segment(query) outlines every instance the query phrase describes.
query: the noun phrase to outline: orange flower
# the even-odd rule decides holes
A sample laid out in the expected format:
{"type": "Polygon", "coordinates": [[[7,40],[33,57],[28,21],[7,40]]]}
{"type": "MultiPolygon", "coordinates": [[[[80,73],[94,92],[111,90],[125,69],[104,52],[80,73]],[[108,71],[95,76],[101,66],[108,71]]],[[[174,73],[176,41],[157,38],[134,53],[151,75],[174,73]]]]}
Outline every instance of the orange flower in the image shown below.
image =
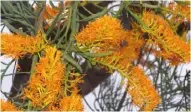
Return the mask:
{"type": "MultiPolygon", "coordinates": [[[[45,10],[43,14],[44,20],[49,24],[45,24],[44,28],[47,29],[48,29],[48,28],[52,23],[52,22],[59,12],[59,9],[54,8],[48,5],[46,5],[45,8],[45,10]]],[[[61,4],[60,6],[60,2],[59,5],[57,8],[60,8],[61,4]]]]}
{"type": "Polygon", "coordinates": [[[184,41],[179,39],[179,38],[175,36],[174,38],[168,38],[167,37],[166,42],[167,47],[168,45],[169,51],[164,52],[162,49],[161,55],[166,59],[167,59],[172,63],[170,64],[177,65],[180,63],[182,63],[189,62],[190,60],[190,48],[189,44],[184,41]]]}
{"type": "Polygon", "coordinates": [[[154,109],[160,102],[160,97],[156,91],[148,77],[144,75],[144,71],[142,70],[138,67],[133,67],[131,73],[127,76],[128,78],[128,84],[129,86],[128,91],[132,98],[134,104],[135,104],[141,108],[141,110],[146,111],[150,111],[154,109]]]}
{"type": "Polygon", "coordinates": [[[61,61],[61,52],[56,49],[55,47],[47,46],[44,50],[44,56],[42,57],[40,57],[40,61],[39,62],[36,66],[34,74],[32,74],[29,84],[24,90],[25,97],[26,97],[31,100],[32,104],[34,107],[43,108],[48,105],[55,101],[57,99],[57,95],[61,92],[62,79],[63,80],[65,66],[64,65],[61,61]]]}
{"type": "Polygon", "coordinates": [[[110,55],[102,57],[94,58],[98,61],[112,66],[117,70],[124,70],[126,72],[131,62],[137,58],[139,54],[139,49],[140,49],[143,42],[137,38],[136,37],[136,32],[130,31],[125,31],[121,25],[119,20],[110,16],[107,15],[100,18],[99,18],[93,22],[89,23],[85,29],[84,29],[76,36],[77,44],[82,51],[88,51],[92,53],[102,53],[110,51],[114,52],[110,55]]]}
{"type": "Polygon", "coordinates": [[[52,111],[83,111],[82,97],[80,95],[76,94],[72,94],[69,96],[64,96],[58,101],[60,102],[54,103],[56,104],[50,106],[48,109],[52,111]]]}
{"type": "Polygon", "coordinates": [[[175,34],[173,30],[172,30],[170,26],[163,18],[158,15],[157,15],[152,12],[144,12],[143,15],[142,20],[150,29],[145,28],[141,29],[145,32],[147,32],[152,36],[150,36],[152,41],[153,39],[156,45],[157,44],[161,49],[161,55],[166,59],[168,59],[171,63],[172,64],[176,65],[180,63],[185,63],[190,61],[190,48],[189,44],[182,40],[181,40],[179,36],[175,34]]]}
{"type": "Polygon", "coordinates": [[[44,13],[43,12],[44,16],[43,14],[45,20],[54,18],[57,14],[58,14],[59,10],[55,8],[50,7],[52,6],[46,5],[44,13]]]}
{"type": "MultiPolygon", "coordinates": [[[[44,7],[43,14],[43,19],[48,23],[43,25],[45,25],[44,28],[45,29],[47,30],[49,26],[50,26],[52,22],[59,12],[59,7],[60,9],[61,5],[59,2],[58,6],[54,7],[49,6],[51,5],[47,5],[44,7]]],[[[37,6],[36,5],[34,9],[37,11],[42,9],[37,6]]]]}
{"type": "Polygon", "coordinates": [[[84,29],[79,33],[76,35],[76,39],[79,47],[87,50],[87,49],[91,52],[107,51],[120,48],[120,44],[124,39],[125,41],[126,34],[125,36],[126,32],[123,29],[120,23],[120,21],[115,18],[113,18],[110,16],[106,15],[106,16],[101,17],[92,22],[87,25],[85,29],[84,29]],[[99,49],[99,51],[95,50],[98,49],[99,49]]]}
{"type": "Polygon", "coordinates": [[[43,47],[44,49],[45,43],[41,35],[38,34],[38,35],[34,37],[30,36],[26,36],[25,38],[25,36],[9,34],[2,33],[1,36],[1,41],[2,45],[1,47],[2,53],[6,53],[5,54],[14,58],[22,58],[24,55],[29,54],[33,54],[39,52],[43,47]]]}
{"type": "Polygon", "coordinates": [[[72,94],[79,94],[77,93],[81,90],[78,89],[78,84],[82,83],[85,81],[83,79],[84,75],[77,73],[70,73],[70,78],[69,76],[68,83],[71,85],[68,85],[68,89],[70,89],[72,94]]]}
{"type": "Polygon", "coordinates": [[[60,110],[69,111],[82,111],[83,110],[82,97],[80,95],[76,94],[71,94],[71,96],[67,96],[62,98],[60,101],[60,110]]]}
{"type": "Polygon", "coordinates": [[[0,110],[3,111],[18,111],[18,110],[15,105],[14,105],[10,102],[9,101],[5,101],[1,99],[1,109],[0,110]]]}
{"type": "Polygon", "coordinates": [[[96,60],[103,63],[113,67],[112,70],[108,70],[111,72],[113,72],[113,70],[116,70],[121,73],[122,77],[123,76],[129,72],[129,68],[132,64],[131,63],[137,59],[139,55],[141,46],[142,46],[143,42],[143,41],[139,39],[135,39],[134,37],[134,33],[131,31],[127,31],[125,35],[129,35],[128,36],[124,41],[123,39],[124,43],[120,43],[120,44],[124,44],[125,45],[121,45],[119,49],[115,49],[112,54],[107,56],[101,57],[97,57],[96,60]]]}
{"type": "Polygon", "coordinates": [[[79,94],[78,96],[79,91],[78,86],[79,83],[83,83],[82,77],[83,79],[83,77],[84,76],[78,73],[70,73],[69,79],[64,79],[64,80],[68,84],[63,86],[63,90],[67,89],[66,90],[67,94],[63,94],[63,93],[60,94],[60,98],[52,104],[48,106],[48,111],[82,111],[83,109],[82,98],[79,94]]]}
{"type": "Polygon", "coordinates": [[[183,4],[179,3],[176,3],[178,4],[174,5],[174,10],[171,11],[173,11],[177,13],[178,14],[172,14],[171,20],[176,23],[174,24],[177,24],[177,22],[180,23],[184,21],[186,17],[187,21],[190,21],[190,5],[189,7],[190,3],[184,3],[186,4],[182,3],[183,4]],[[181,15],[183,16],[180,16],[181,15]]]}

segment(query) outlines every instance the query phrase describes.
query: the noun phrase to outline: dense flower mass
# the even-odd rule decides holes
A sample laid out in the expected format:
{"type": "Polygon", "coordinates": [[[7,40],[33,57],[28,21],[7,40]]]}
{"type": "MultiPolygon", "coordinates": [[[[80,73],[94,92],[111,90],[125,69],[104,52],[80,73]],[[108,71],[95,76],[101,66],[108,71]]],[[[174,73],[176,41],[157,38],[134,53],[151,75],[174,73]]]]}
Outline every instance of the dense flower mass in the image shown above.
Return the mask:
{"type": "Polygon", "coordinates": [[[24,90],[25,97],[26,97],[31,100],[32,104],[34,107],[43,108],[56,100],[58,96],[57,96],[61,91],[62,79],[63,81],[65,67],[63,63],[61,61],[61,52],[56,49],[55,47],[47,46],[44,50],[44,56],[39,58],[41,59],[40,60],[38,64],[36,66],[35,71],[32,75],[29,84],[24,90]]]}
{"type": "Polygon", "coordinates": [[[184,41],[180,39],[180,37],[176,34],[175,33],[167,22],[161,16],[157,15],[152,12],[144,12],[143,15],[142,20],[149,28],[149,29],[145,27],[143,29],[144,32],[148,32],[151,36],[150,35],[151,40],[152,40],[160,47],[161,51],[160,53],[164,58],[169,60],[171,64],[176,65],[181,63],[185,63],[190,61],[190,45],[184,41]]]}
{"type": "Polygon", "coordinates": [[[125,44],[120,46],[122,47],[120,47],[120,48],[113,51],[112,55],[110,55],[102,57],[97,57],[96,60],[103,63],[113,66],[115,70],[117,70],[124,73],[127,73],[129,69],[128,68],[132,65],[131,63],[138,58],[140,49],[143,43],[143,41],[138,39],[134,39],[133,36],[134,35],[132,31],[127,31],[125,35],[127,36],[126,40],[124,40],[118,44],[125,44]],[[122,42],[124,41],[124,43],[122,42]]]}
{"type": "Polygon", "coordinates": [[[160,102],[160,97],[158,93],[156,91],[154,87],[153,87],[151,82],[147,76],[146,77],[143,70],[142,70],[138,67],[134,67],[131,72],[128,76],[128,84],[129,86],[128,91],[132,98],[134,104],[135,104],[140,107],[142,111],[150,111],[154,109],[160,102]]]}
{"type": "Polygon", "coordinates": [[[48,107],[48,111],[83,111],[82,96],[81,96],[78,94],[80,90],[78,89],[78,85],[79,83],[83,83],[83,76],[78,73],[70,73],[69,79],[64,79],[64,82],[69,83],[69,85],[64,85],[63,88],[63,92],[60,94],[60,98],[56,101],[50,105],[48,107]]]}
{"type": "Polygon", "coordinates": [[[82,97],[80,95],[76,94],[72,94],[69,96],[63,97],[60,101],[60,110],[69,111],[82,111],[83,110],[82,97]]]}
{"type": "Polygon", "coordinates": [[[160,100],[159,96],[149,79],[145,76],[143,71],[136,67],[132,69],[132,65],[131,62],[137,59],[139,54],[139,51],[143,43],[143,42],[140,38],[140,33],[133,30],[127,31],[124,30],[120,24],[120,23],[121,22],[116,19],[109,16],[104,16],[91,23],[76,36],[77,42],[79,46],[79,48],[85,51],[88,49],[87,51],[95,53],[100,53],[108,51],[114,52],[110,55],[102,57],[96,57],[95,60],[102,65],[107,67],[108,68],[113,70],[117,70],[122,76],[128,78],[129,91],[128,91],[132,97],[134,103],[144,110],[151,110],[157,106],[159,104],[160,100]]]}
{"type": "Polygon", "coordinates": [[[83,111],[82,97],[79,95],[75,93],[73,93],[69,96],[63,96],[54,104],[48,107],[48,110],[55,111],[83,111]]]}
{"type": "Polygon", "coordinates": [[[121,48],[120,47],[120,43],[124,40],[125,40],[126,34],[127,33],[123,30],[119,20],[110,16],[106,15],[106,16],[101,17],[90,23],[78,34],[77,34],[76,38],[77,42],[81,49],[82,48],[86,48],[92,52],[100,52],[112,50],[121,48]]]}
{"type": "Polygon", "coordinates": [[[31,36],[25,36],[27,37],[19,35],[9,34],[2,33],[1,36],[1,47],[2,53],[3,53],[11,57],[16,58],[22,58],[24,55],[29,54],[33,54],[40,51],[41,50],[45,47],[45,43],[41,35],[39,33],[38,35],[33,37],[31,36]]]}
{"type": "Polygon", "coordinates": [[[140,49],[142,44],[142,40],[138,40],[140,39],[133,37],[136,35],[135,32],[131,31],[125,31],[121,25],[119,20],[110,16],[106,15],[88,24],[87,27],[82,30],[76,37],[77,43],[79,47],[82,51],[88,51],[91,53],[102,53],[110,51],[114,52],[112,53],[113,54],[108,56],[97,58],[96,59],[97,61],[114,66],[117,69],[115,70],[119,69],[127,71],[127,69],[132,61],[136,59],[138,57],[139,53],[139,49],[140,49]]]}
{"type": "Polygon", "coordinates": [[[1,99],[1,103],[0,101],[1,105],[0,110],[3,111],[18,111],[18,110],[15,105],[14,105],[10,102],[9,101],[5,101],[1,99]]]}
{"type": "Polygon", "coordinates": [[[190,21],[190,9],[189,2],[187,3],[181,3],[183,4],[179,3],[171,2],[168,7],[171,11],[172,15],[173,16],[169,19],[172,21],[176,23],[180,23],[184,21],[185,21],[185,19],[188,21],[190,21]]]}

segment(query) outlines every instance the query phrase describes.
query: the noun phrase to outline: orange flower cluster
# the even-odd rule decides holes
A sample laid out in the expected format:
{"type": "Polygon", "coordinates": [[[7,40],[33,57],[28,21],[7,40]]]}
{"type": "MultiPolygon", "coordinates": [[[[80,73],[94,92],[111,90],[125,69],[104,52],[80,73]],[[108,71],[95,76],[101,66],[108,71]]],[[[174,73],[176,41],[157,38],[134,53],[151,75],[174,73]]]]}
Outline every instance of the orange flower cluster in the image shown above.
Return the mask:
{"type": "Polygon", "coordinates": [[[143,110],[151,110],[159,104],[160,100],[159,96],[152,85],[152,84],[146,76],[144,76],[144,72],[142,71],[137,67],[136,67],[132,69],[132,65],[131,62],[136,59],[138,58],[139,52],[140,49],[143,43],[143,40],[140,40],[140,32],[137,32],[133,30],[129,31],[125,31],[120,24],[120,21],[116,19],[109,16],[104,16],[91,23],[76,36],[77,44],[82,51],[87,51],[95,53],[101,53],[110,51],[114,52],[112,54],[107,56],[101,57],[96,57],[95,60],[105,67],[106,65],[110,72],[113,72],[110,70],[116,70],[124,77],[128,78],[130,89],[129,92],[131,95],[135,104],[141,107],[143,107],[143,110]],[[130,74],[129,75],[129,70],[131,70],[130,74]]]}
{"type": "MultiPolygon", "coordinates": [[[[48,108],[51,106],[53,110],[58,107],[56,105],[52,106],[52,104],[54,104],[59,101],[59,109],[57,110],[82,110],[83,108],[82,102],[81,99],[82,99],[80,95],[78,95],[79,90],[77,88],[77,83],[81,83],[82,82],[81,77],[74,78],[70,79],[67,83],[63,85],[65,67],[61,60],[61,55],[62,57],[61,51],[59,51],[54,47],[48,46],[45,42],[44,38],[39,32],[38,35],[34,37],[30,36],[26,36],[7,34],[1,34],[2,38],[2,52],[8,55],[9,56],[16,58],[22,58],[24,55],[29,54],[31,55],[38,52],[42,51],[42,55],[40,59],[35,68],[35,71],[31,76],[28,86],[24,88],[24,94],[23,98],[25,98],[29,99],[31,103],[33,108],[40,109],[48,108]],[[72,93],[70,96],[62,95],[63,90],[63,86],[68,86],[67,91],[71,91],[72,93]]],[[[15,108],[11,103],[7,102],[3,102],[2,105],[3,103],[1,110],[16,110],[16,106],[15,108]]],[[[71,76],[75,76],[74,72],[71,76]]]]}
{"type": "Polygon", "coordinates": [[[81,102],[82,97],[78,95],[77,83],[81,83],[82,81],[82,77],[73,77],[76,75],[75,73],[71,74],[72,79],[66,79],[64,78],[65,70],[65,66],[61,61],[61,52],[56,49],[56,47],[47,46],[44,50],[44,56],[40,58],[39,63],[36,65],[34,74],[32,74],[29,84],[24,90],[24,94],[25,94],[24,98],[26,98],[30,99],[33,107],[42,109],[46,107],[47,107],[48,110],[61,110],[59,111],[65,110],[63,111],[72,110],[81,110],[83,109],[82,100],[81,102]],[[70,96],[66,96],[66,94],[64,94],[64,90],[66,86],[67,92],[70,90],[72,94],[70,96]],[[65,80],[69,80],[64,85],[63,84],[65,80]],[[69,86],[68,82],[69,83],[71,84],[69,86]]]}
{"type": "Polygon", "coordinates": [[[150,111],[154,109],[160,102],[160,97],[158,93],[156,91],[148,77],[144,75],[144,71],[142,70],[138,67],[134,67],[131,72],[129,76],[128,74],[128,84],[129,86],[128,91],[131,96],[133,100],[133,103],[140,107],[142,111],[150,111]]]}
{"type": "Polygon", "coordinates": [[[68,85],[68,89],[72,90],[71,93],[74,94],[78,94],[79,90],[78,88],[78,84],[85,82],[83,81],[83,77],[84,75],[77,73],[70,73],[70,76],[68,80],[68,83],[70,83],[70,85],[68,85]]]}
{"type": "Polygon", "coordinates": [[[180,23],[184,21],[186,18],[188,22],[189,20],[190,22],[190,5],[189,7],[190,3],[179,3],[175,4],[175,2],[171,2],[173,3],[170,3],[168,8],[173,11],[177,13],[178,14],[173,13],[171,19],[171,21],[178,23],[180,23]]]}
{"type": "Polygon", "coordinates": [[[24,55],[29,54],[33,54],[40,51],[41,50],[45,47],[45,43],[41,35],[39,33],[38,35],[33,37],[31,36],[26,36],[25,38],[25,36],[9,34],[2,33],[1,36],[1,47],[2,53],[4,53],[9,56],[15,58],[22,58],[24,55]]]}
{"type": "Polygon", "coordinates": [[[82,97],[80,95],[76,94],[72,94],[69,96],[63,97],[60,101],[60,103],[59,103],[61,106],[60,110],[69,111],[82,111],[83,109],[82,101],[82,97]]]}
{"type": "Polygon", "coordinates": [[[126,34],[127,33],[123,30],[119,20],[116,19],[106,15],[104,16],[99,18],[95,20],[95,21],[88,24],[85,29],[83,29],[78,35],[77,33],[76,39],[79,46],[81,48],[85,47],[86,48],[92,52],[109,51],[115,49],[119,49],[120,47],[120,42],[121,44],[122,40],[125,40],[126,34]]]}
{"type": "Polygon", "coordinates": [[[116,68],[113,69],[120,71],[119,70],[119,68],[121,72],[126,73],[127,73],[129,69],[128,69],[132,64],[130,63],[138,58],[140,49],[143,43],[141,40],[131,39],[131,33],[133,32],[127,32],[129,33],[125,34],[129,36],[129,38],[127,38],[125,42],[127,42],[128,45],[126,45],[122,47],[117,50],[113,51],[112,55],[110,55],[102,57],[97,57],[96,60],[103,63],[110,65],[111,65],[116,68]]]}
{"type": "MultiPolygon", "coordinates": [[[[70,73],[70,76],[67,83],[70,83],[70,85],[65,85],[63,89],[66,88],[67,92],[70,92],[71,94],[69,96],[64,94],[61,94],[60,97],[62,97],[48,107],[48,110],[55,111],[81,111],[83,110],[82,97],[78,94],[79,92],[78,85],[76,85],[83,82],[82,77],[83,79],[82,74],[80,77],[79,75],[81,74],[75,73],[70,73]]],[[[65,79],[64,79],[65,81],[67,80],[65,79]]]]}
{"type": "Polygon", "coordinates": [[[95,59],[99,61],[117,67],[117,69],[125,70],[129,67],[130,63],[138,57],[139,50],[143,42],[137,38],[133,37],[136,35],[135,32],[129,31],[125,31],[121,25],[119,20],[110,16],[104,16],[100,18],[99,18],[93,22],[89,23],[85,29],[84,29],[76,36],[77,44],[82,51],[88,51],[92,53],[102,53],[110,51],[114,52],[110,55],[103,57],[97,58],[95,59]]]}
{"type": "Polygon", "coordinates": [[[51,24],[53,20],[53,17],[54,19],[59,12],[59,9],[54,8],[48,5],[46,5],[45,8],[43,15],[44,20],[48,23],[46,24],[45,24],[44,28],[47,29],[48,29],[48,28],[51,24]]]}
{"type": "Polygon", "coordinates": [[[67,111],[81,111],[83,110],[82,97],[79,95],[75,93],[73,93],[69,96],[63,96],[55,103],[49,106],[48,108],[49,112],[50,110],[53,111],[64,111],[62,110],[67,111]]]}
{"type": "Polygon", "coordinates": [[[0,101],[1,105],[0,110],[3,111],[18,111],[18,110],[11,102],[7,101],[5,101],[1,99],[1,103],[0,101]]]}
{"type": "Polygon", "coordinates": [[[161,53],[160,53],[164,58],[169,60],[171,64],[176,65],[181,63],[185,63],[190,61],[190,48],[189,44],[182,40],[181,40],[179,36],[175,34],[173,30],[172,30],[170,26],[163,18],[158,15],[157,15],[152,12],[144,12],[143,14],[142,21],[151,29],[143,28],[144,33],[145,32],[147,32],[152,36],[150,36],[153,41],[161,48],[161,53]]]}
{"type": "Polygon", "coordinates": [[[32,74],[29,84],[24,90],[25,96],[26,97],[31,100],[32,104],[34,107],[43,108],[48,105],[55,101],[57,99],[57,95],[61,92],[62,79],[63,81],[65,67],[63,63],[61,61],[61,52],[56,49],[55,47],[47,46],[44,50],[44,57],[40,57],[40,61],[39,62],[36,66],[34,74],[32,74]]]}
{"type": "MultiPolygon", "coordinates": [[[[18,35],[6,34],[1,34],[2,38],[2,52],[12,57],[17,58],[22,58],[24,55],[29,54],[33,54],[38,52],[43,51],[39,61],[40,62],[36,64],[35,71],[32,75],[31,73],[31,78],[29,82],[29,85],[25,88],[24,89],[24,98],[28,98],[31,102],[32,106],[35,108],[42,109],[58,101],[62,101],[57,97],[61,96],[62,90],[63,88],[62,83],[64,80],[64,75],[65,67],[61,60],[61,55],[62,57],[61,51],[59,51],[54,47],[49,46],[45,44],[45,41],[40,33],[37,36],[33,37],[26,36],[26,37],[18,35]]],[[[71,96],[67,96],[63,95],[63,101],[65,98],[72,101],[69,102],[73,102],[72,99],[75,95],[78,99],[82,98],[76,93],[78,93],[78,89],[76,88],[76,84],[82,82],[80,78],[73,78],[72,80],[68,82],[63,86],[68,86],[68,88],[66,89],[73,91],[71,96]],[[68,83],[72,84],[69,87],[68,83]]],[[[81,111],[83,106],[81,100],[79,100],[77,105],[76,110],[78,110],[81,104],[81,111]]],[[[61,106],[60,105],[59,110],[66,109],[66,107],[65,106],[61,106]]],[[[69,103],[67,104],[72,106],[70,107],[75,110],[75,106],[71,105],[74,103],[69,103]]],[[[71,74],[71,76],[72,76],[76,74],[71,74]]]]}
{"type": "MultiPolygon", "coordinates": [[[[47,29],[48,29],[48,28],[51,24],[53,20],[59,12],[59,9],[61,5],[59,2],[58,6],[52,7],[50,5],[46,5],[44,8],[43,12],[43,16],[42,14],[44,20],[48,23],[47,24],[43,24],[45,25],[44,28],[47,29]]],[[[39,11],[37,10],[41,10],[42,9],[37,6],[36,7],[35,5],[34,10],[39,11]]]]}
{"type": "Polygon", "coordinates": [[[43,16],[45,20],[50,19],[51,19],[57,15],[59,11],[58,9],[54,8],[50,7],[52,6],[46,5],[45,10],[43,14],[43,16]]]}

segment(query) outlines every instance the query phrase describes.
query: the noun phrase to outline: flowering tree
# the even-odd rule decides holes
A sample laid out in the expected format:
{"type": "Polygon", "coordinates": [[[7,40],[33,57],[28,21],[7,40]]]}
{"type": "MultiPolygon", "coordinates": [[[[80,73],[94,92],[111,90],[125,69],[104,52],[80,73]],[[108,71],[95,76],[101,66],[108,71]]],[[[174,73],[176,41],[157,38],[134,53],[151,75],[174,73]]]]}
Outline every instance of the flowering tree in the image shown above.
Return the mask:
{"type": "MultiPolygon", "coordinates": [[[[3,63],[8,67],[2,72],[1,79],[8,75],[15,75],[12,89],[10,94],[1,91],[8,99],[8,101],[2,101],[1,110],[37,110],[48,111],[53,110],[62,111],[83,111],[82,98],[111,74],[115,72],[119,73],[122,78],[121,82],[116,86],[107,84],[109,78],[100,86],[100,93],[97,97],[96,101],[100,108],[95,110],[118,111],[123,109],[130,110],[135,107],[142,111],[161,110],[175,109],[178,110],[190,110],[190,94],[188,89],[190,84],[189,77],[190,73],[189,71],[184,75],[178,76],[177,69],[182,64],[190,62],[190,43],[186,38],[186,34],[189,29],[190,17],[189,2],[172,2],[166,7],[162,2],[149,1],[145,2],[139,1],[122,1],[118,4],[107,9],[107,5],[112,2],[94,1],[60,1],[56,7],[50,0],[50,5],[46,5],[46,2],[40,1],[36,1],[31,5],[26,1],[17,2],[1,1],[2,6],[1,11],[2,25],[8,27],[12,34],[1,33],[1,53],[13,58],[9,64],[3,63]],[[107,76],[100,76],[103,78],[95,81],[94,87],[88,90],[87,77],[92,76],[94,72],[86,72],[91,69],[98,72],[104,71],[107,76]],[[16,73],[10,74],[6,74],[6,70],[14,60],[18,60],[17,69],[16,73]],[[177,96],[183,98],[177,102],[172,101],[177,96]],[[120,7],[117,11],[111,10],[115,7],[120,7]],[[122,86],[125,86],[125,91],[121,90],[122,86]],[[84,64],[81,63],[84,59],[84,64]]],[[[92,81],[88,82],[92,85],[92,81]]]]}

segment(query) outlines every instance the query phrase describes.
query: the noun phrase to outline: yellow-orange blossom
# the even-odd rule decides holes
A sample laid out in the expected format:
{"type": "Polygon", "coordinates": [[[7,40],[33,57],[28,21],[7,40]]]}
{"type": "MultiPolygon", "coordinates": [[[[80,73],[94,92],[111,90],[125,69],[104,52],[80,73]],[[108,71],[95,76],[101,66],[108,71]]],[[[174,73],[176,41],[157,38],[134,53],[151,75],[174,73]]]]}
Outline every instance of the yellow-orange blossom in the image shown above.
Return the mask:
{"type": "Polygon", "coordinates": [[[64,75],[65,66],[61,61],[61,52],[56,49],[55,47],[47,46],[44,50],[44,56],[40,57],[40,61],[37,64],[35,68],[35,72],[32,75],[28,86],[24,89],[25,97],[26,97],[31,100],[32,104],[34,107],[43,108],[48,105],[52,103],[57,100],[57,96],[61,91],[61,86],[64,75]]]}
{"type": "Polygon", "coordinates": [[[97,58],[96,59],[96,60],[109,64],[113,66],[117,66],[123,70],[128,71],[128,67],[130,66],[132,61],[133,61],[138,57],[139,53],[139,51],[143,42],[137,38],[134,37],[135,33],[136,32],[129,31],[125,31],[120,23],[121,22],[117,19],[107,15],[103,16],[104,17],[99,18],[94,21],[89,23],[86,28],[84,28],[81,32],[76,35],[77,44],[82,51],[88,51],[91,53],[102,53],[110,51],[114,52],[112,53],[113,54],[108,56],[97,58]]]}
{"type": "Polygon", "coordinates": [[[128,76],[128,84],[129,86],[128,91],[131,96],[133,99],[133,103],[139,106],[139,108],[140,106],[142,111],[150,111],[157,106],[160,102],[160,97],[158,93],[156,91],[152,83],[147,76],[146,77],[143,70],[142,70],[138,67],[133,67],[129,75],[128,76]]]}
{"type": "MultiPolygon", "coordinates": [[[[63,104],[63,102],[67,103],[68,106],[60,105],[59,110],[71,110],[69,109],[76,110],[82,110],[83,108],[82,102],[81,100],[81,96],[80,96],[74,91],[71,96],[64,96],[63,94],[63,98],[58,100],[58,95],[62,95],[61,94],[63,88],[62,86],[61,88],[64,75],[65,67],[61,60],[61,51],[57,50],[56,47],[54,47],[47,45],[43,39],[42,35],[38,34],[38,35],[33,37],[29,36],[25,36],[9,34],[1,34],[2,38],[2,52],[9,56],[13,57],[14,58],[21,58],[25,55],[28,54],[32,55],[41,51],[43,51],[42,55],[39,62],[35,67],[35,71],[32,75],[28,86],[24,88],[24,97],[22,98],[27,98],[30,100],[33,107],[34,108],[42,109],[50,104],[55,103],[53,102],[61,101],[60,104],[63,104]],[[73,102],[74,102],[78,105],[73,105],[72,101],[73,102]],[[73,99],[75,96],[76,100],[73,99]]],[[[2,102],[2,109],[5,110],[12,110],[17,109],[11,103],[7,102],[2,102]]],[[[75,83],[70,86],[74,89],[76,85],[76,84],[80,82],[79,78],[73,80],[76,81],[71,83],[75,83]]]]}
{"type": "Polygon", "coordinates": [[[15,105],[14,105],[10,102],[9,101],[5,101],[1,99],[0,105],[1,103],[0,110],[3,111],[18,111],[18,110],[15,105]]]}
{"type": "Polygon", "coordinates": [[[129,92],[133,99],[134,103],[138,106],[144,110],[151,110],[155,108],[159,103],[160,102],[160,98],[158,94],[153,87],[151,82],[144,74],[139,68],[132,68],[132,66],[131,62],[138,58],[139,52],[140,49],[144,41],[140,40],[139,41],[140,33],[132,30],[130,31],[125,31],[120,24],[120,21],[110,16],[104,16],[100,18],[99,18],[93,22],[92,22],[76,36],[77,44],[82,51],[87,51],[95,53],[99,53],[111,51],[113,52],[111,55],[100,57],[95,58],[95,60],[108,68],[116,70],[121,73],[122,76],[127,78],[128,80],[128,84],[130,88],[129,92]],[[144,103],[146,107],[142,108],[144,103]],[[144,88],[140,87],[144,86],[144,88]]]}
{"type": "Polygon", "coordinates": [[[142,21],[150,28],[150,30],[142,28],[142,30],[145,32],[147,32],[152,35],[151,36],[155,43],[161,48],[161,52],[160,52],[163,57],[168,60],[174,65],[177,65],[181,63],[185,63],[190,61],[190,45],[184,41],[180,39],[180,37],[172,30],[170,26],[161,16],[157,15],[152,12],[144,12],[142,17],[142,21]]]}
{"type": "Polygon", "coordinates": [[[30,55],[38,52],[44,48],[45,47],[45,43],[43,39],[41,34],[39,32],[37,36],[23,36],[16,34],[10,34],[2,33],[1,36],[1,47],[2,53],[3,53],[11,57],[16,58],[22,58],[24,55],[28,54],[30,55]]]}

